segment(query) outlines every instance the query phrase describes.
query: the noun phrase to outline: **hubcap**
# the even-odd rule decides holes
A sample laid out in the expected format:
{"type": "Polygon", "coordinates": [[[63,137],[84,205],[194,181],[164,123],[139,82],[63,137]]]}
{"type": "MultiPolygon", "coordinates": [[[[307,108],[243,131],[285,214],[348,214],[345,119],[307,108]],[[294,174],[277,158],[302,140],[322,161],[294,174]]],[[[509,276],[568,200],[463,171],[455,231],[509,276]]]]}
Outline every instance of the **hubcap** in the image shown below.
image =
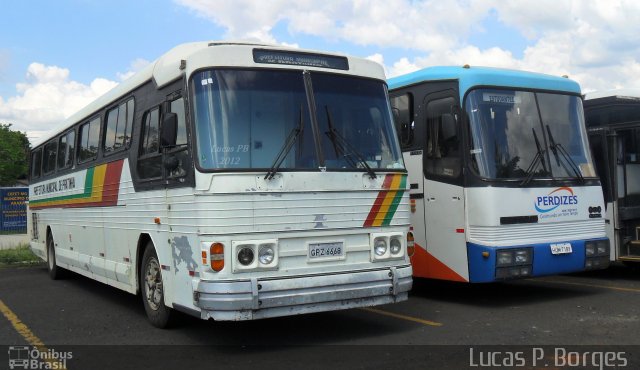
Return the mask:
{"type": "Polygon", "coordinates": [[[147,302],[150,308],[157,311],[162,303],[162,299],[163,289],[159,263],[155,257],[152,257],[146,266],[145,271],[145,294],[147,302]]]}

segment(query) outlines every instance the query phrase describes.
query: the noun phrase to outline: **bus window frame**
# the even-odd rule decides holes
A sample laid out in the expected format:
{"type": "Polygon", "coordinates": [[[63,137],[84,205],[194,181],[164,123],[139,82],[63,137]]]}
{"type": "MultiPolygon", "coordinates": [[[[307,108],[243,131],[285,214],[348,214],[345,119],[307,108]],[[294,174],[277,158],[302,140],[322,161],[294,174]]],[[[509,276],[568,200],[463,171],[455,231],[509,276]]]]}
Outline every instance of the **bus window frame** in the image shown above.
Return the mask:
{"type": "Polygon", "coordinates": [[[101,150],[100,145],[102,133],[102,118],[99,114],[85,120],[78,125],[78,129],[76,154],[76,165],[84,165],[95,161],[100,158],[101,150]],[[80,153],[82,146],[81,140],[82,138],[82,127],[90,123],[97,119],[99,120],[98,125],[98,144],[96,153],[93,157],[85,160],[81,160],[80,153]]]}
{"type": "Polygon", "coordinates": [[[426,179],[448,184],[462,186],[464,182],[464,176],[467,163],[465,152],[465,144],[467,136],[464,129],[466,123],[460,104],[458,91],[452,85],[438,90],[430,91],[424,95],[421,105],[421,109],[416,119],[424,128],[424,132],[420,143],[423,154],[423,175],[426,179]],[[455,176],[442,175],[428,171],[427,163],[430,159],[427,152],[427,146],[430,139],[427,124],[427,106],[432,102],[439,100],[447,99],[449,98],[453,100],[451,107],[451,113],[457,113],[458,117],[455,123],[456,136],[458,137],[458,152],[459,165],[457,173],[455,176]]]}
{"type": "Polygon", "coordinates": [[[30,179],[38,179],[42,177],[42,157],[43,147],[41,146],[31,151],[30,162],[30,166],[29,171],[30,179]],[[36,168],[33,163],[36,156],[40,157],[39,158],[39,166],[37,166],[37,167],[38,172],[36,176],[33,172],[36,168]]]}
{"type": "Polygon", "coordinates": [[[58,138],[58,157],[57,162],[56,171],[62,171],[73,167],[75,163],[75,155],[77,139],[76,130],[76,126],[71,129],[66,131],[56,138],[58,138]],[[70,163],[66,163],[62,166],[60,166],[60,151],[62,139],[65,138],[67,139],[66,145],[68,145],[64,153],[69,152],[69,143],[68,136],[73,132],[73,146],[70,153],[71,157],[70,163]]]}
{"type": "Polygon", "coordinates": [[[109,157],[117,154],[118,153],[125,152],[130,149],[133,141],[136,106],[135,95],[128,95],[128,96],[118,101],[119,102],[105,109],[104,120],[105,124],[101,126],[101,138],[99,151],[102,151],[104,157],[109,157]],[[112,112],[117,111],[116,116],[116,132],[119,125],[120,109],[123,105],[125,109],[124,120],[125,118],[125,135],[128,131],[129,135],[128,140],[125,140],[124,145],[116,149],[107,151],[106,145],[109,115],[112,112]],[[128,122],[129,115],[129,102],[133,100],[133,112],[131,115],[131,122],[128,122]]]}
{"type": "Polygon", "coordinates": [[[54,137],[54,138],[48,141],[42,145],[42,153],[41,172],[43,177],[45,177],[55,173],[57,165],[58,147],[58,137],[54,137]],[[48,166],[45,166],[45,156],[47,163],[49,159],[47,154],[46,156],[47,151],[47,147],[51,145],[55,145],[55,157],[53,161],[53,168],[49,168],[48,166]]]}

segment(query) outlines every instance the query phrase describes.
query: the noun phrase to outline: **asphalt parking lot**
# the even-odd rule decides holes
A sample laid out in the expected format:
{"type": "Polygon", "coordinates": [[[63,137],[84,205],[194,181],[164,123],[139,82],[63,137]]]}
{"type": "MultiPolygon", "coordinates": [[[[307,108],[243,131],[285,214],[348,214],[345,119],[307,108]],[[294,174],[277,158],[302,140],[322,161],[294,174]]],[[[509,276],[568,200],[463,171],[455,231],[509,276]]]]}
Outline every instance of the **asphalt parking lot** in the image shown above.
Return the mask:
{"type": "MultiPolygon", "coordinates": [[[[423,367],[413,360],[428,359],[431,365],[452,367],[447,351],[468,354],[458,360],[457,365],[469,363],[468,349],[477,346],[581,346],[595,346],[632,351],[640,350],[640,270],[616,265],[605,271],[533,279],[486,285],[467,285],[436,281],[416,280],[409,301],[370,309],[358,309],[245,322],[215,322],[180,316],[172,329],[160,330],[148,325],[140,298],[74,274],[61,281],[50,281],[45,266],[0,269],[0,308],[5,317],[0,317],[0,343],[6,347],[38,343],[47,349],[56,348],[100,352],[104,355],[92,358],[116,357],[123,369],[131,356],[141,361],[139,353],[153,353],[156,359],[175,360],[170,353],[186,356],[194,351],[199,356],[215,353],[215,364],[234,365],[234,359],[241,358],[250,364],[290,366],[313,360],[306,367],[324,367],[322,361],[332,358],[346,367],[373,368],[383,364],[387,367],[423,367]],[[361,356],[348,359],[352,355],[359,352],[361,356]]],[[[70,361],[68,368],[85,368],[76,366],[70,361]]]]}

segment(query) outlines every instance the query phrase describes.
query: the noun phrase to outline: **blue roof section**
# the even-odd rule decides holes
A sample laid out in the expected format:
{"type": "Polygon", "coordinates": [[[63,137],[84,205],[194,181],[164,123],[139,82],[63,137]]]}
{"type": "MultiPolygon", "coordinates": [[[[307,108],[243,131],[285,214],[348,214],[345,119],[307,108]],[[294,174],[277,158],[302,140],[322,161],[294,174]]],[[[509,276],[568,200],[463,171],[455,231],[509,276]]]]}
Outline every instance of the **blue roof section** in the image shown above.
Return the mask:
{"type": "Polygon", "coordinates": [[[495,86],[558,91],[581,94],[580,85],[571,79],[538,73],[505,69],[485,67],[473,67],[465,68],[461,66],[439,66],[431,67],[400,76],[392,78],[387,81],[390,90],[426,81],[445,80],[459,80],[460,95],[461,101],[468,90],[476,86],[495,86]]]}

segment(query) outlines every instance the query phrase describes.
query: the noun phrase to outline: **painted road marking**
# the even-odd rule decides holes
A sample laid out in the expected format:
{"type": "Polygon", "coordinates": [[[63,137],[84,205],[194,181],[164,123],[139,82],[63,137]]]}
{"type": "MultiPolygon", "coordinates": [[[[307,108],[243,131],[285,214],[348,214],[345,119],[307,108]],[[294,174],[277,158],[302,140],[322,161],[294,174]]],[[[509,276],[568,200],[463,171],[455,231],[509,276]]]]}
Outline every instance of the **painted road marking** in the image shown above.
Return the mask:
{"type": "Polygon", "coordinates": [[[547,283],[558,284],[581,286],[596,288],[600,288],[619,291],[632,292],[640,293],[640,289],[611,286],[592,284],[572,282],[561,280],[534,279],[536,280],[531,281],[538,281],[547,283]]]}
{"type": "MultiPolygon", "coordinates": [[[[28,343],[37,348],[38,352],[46,354],[49,353],[49,349],[44,344],[28,327],[25,323],[23,323],[13,311],[0,299],[0,312],[4,315],[14,328],[28,343]]],[[[51,368],[56,369],[67,370],[63,363],[59,362],[54,359],[46,358],[43,360],[53,366],[51,368]]]]}
{"type": "Polygon", "coordinates": [[[403,315],[390,312],[378,309],[370,308],[361,308],[361,310],[383,315],[400,319],[408,321],[416,322],[421,324],[431,326],[438,327],[443,325],[442,323],[426,320],[410,316],[403,315]]]}

